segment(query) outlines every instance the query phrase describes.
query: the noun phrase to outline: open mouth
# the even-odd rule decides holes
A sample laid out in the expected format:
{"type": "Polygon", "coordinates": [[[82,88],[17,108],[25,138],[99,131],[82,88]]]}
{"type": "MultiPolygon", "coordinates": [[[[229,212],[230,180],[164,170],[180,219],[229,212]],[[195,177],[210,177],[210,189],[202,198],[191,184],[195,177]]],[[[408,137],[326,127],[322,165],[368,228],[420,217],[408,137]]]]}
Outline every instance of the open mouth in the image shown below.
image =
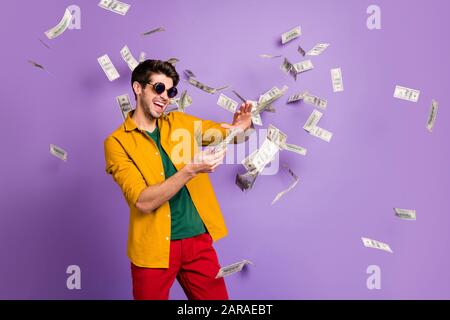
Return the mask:
{"type": "Polygon", "coordinates": [[[160,101],[153,101],[153,103],[157,108],[158,110],[162,112],[163,108],[164,110],[165,105],[166,104],[160,101]]]}

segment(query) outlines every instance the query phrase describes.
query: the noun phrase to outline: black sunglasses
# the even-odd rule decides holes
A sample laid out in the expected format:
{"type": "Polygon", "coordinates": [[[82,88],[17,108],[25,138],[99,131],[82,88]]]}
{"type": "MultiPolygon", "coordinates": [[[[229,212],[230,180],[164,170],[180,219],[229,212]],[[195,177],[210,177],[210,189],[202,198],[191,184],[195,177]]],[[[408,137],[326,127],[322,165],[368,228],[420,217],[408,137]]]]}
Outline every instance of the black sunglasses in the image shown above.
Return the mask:
{"type": "MultiPolygon", "coordinates": [[[[165,90],[166,92],[165,84],[160,82],[155,83],[153,84],[150,82],[146,82],[144,83],[149,84],[153,86],[153,88],[158,95],[162,94],[165,90]]],[[[167,90],[167,94],[169,98],[174,98],[177,94],[178,92],[176,87],[172,87],[167,90]]]]}

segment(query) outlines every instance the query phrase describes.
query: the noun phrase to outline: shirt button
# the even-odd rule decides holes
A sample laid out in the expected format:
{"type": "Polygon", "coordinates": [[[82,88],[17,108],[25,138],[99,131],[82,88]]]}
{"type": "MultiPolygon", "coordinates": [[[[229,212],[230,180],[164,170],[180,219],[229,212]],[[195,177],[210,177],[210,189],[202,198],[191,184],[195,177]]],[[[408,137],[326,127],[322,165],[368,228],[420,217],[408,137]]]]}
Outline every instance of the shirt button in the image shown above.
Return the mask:
{"type": "Polygon", "coordinates": [[[168,214],[167,217],[170,218],[170,214],[168,214]]]}
{"type": "Polygon", "coordinates": [[[169,239],[169,237],[166,237],[167,242],[169,239]]]}
{"type": "Polygon", "coordinates": [[[158,155],[160,153],[156,152],[155,155],[158,155]]]}
{"type": "Polygon", "coordinates": [[[162,177],[164,174],[163,172],[160,173],[162,177]]]}

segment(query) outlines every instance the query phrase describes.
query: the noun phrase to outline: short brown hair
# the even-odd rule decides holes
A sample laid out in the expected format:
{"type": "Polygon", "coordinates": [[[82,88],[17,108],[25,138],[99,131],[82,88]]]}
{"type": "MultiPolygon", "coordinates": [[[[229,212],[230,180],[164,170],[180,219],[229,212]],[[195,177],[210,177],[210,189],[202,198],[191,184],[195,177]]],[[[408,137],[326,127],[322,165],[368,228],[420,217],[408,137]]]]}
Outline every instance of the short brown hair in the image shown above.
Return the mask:
{"type": "MultiPolygon", "coordinates": [[[[173,81],[173,85],[176,86],[179,81],[179,75],[173,65],[166,61],[158,60],[153,60],[149,59],[142,62],[133,70],[131,79],[131,83],[132,87],[135,81],[140,83],[144,89],[149,79],[152,74],[163,74],[172,79],[173,81]]],[[[134,95],[136,100],[137,97],[133,90],[134,95]]]]}

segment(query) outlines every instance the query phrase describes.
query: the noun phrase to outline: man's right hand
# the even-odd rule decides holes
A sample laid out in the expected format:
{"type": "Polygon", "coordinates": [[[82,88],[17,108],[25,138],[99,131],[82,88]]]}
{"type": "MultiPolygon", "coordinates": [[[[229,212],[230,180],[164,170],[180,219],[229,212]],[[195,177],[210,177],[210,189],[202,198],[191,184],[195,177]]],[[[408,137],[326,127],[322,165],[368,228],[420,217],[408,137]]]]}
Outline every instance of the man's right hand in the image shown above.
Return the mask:
{"type": "Polygon", "coordinates": [[[197,153],[194,157],[192,161],[183,168],[193,175],[197,175],[199,173],[209,173],[214,172],[218,165],[221,164],[226,153],[226,148],[223,149],[214,153],[207,149],[197,153]]]}

